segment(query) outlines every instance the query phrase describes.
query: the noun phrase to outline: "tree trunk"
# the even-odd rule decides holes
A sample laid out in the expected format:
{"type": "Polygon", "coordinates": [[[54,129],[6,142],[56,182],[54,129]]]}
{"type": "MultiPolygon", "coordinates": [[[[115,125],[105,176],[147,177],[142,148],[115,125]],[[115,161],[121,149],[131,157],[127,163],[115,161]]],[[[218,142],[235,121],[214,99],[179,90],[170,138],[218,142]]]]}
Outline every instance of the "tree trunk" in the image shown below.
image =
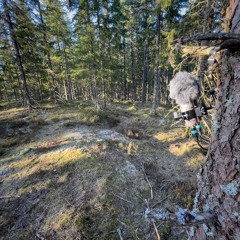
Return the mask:
{"type": "MultiPolygon", "coordinates": [[[[213,2],[216,0],[209,0],[205,2],[207,3],[206,4],[205,11],[203,23],[203,33],[209,33],[211,30],[211,17],[210,17],[212,10],[213,2]]],[[[200,81],[201,87],[204,79],[204,75],[208,68],[208,56],[201,56],[199,59],[198,70],[197,74],[200,81]]],[[[201,42],[201,46],[209,46],[209,41],[207,40],[201,42]]]]}
{"type": "MultiPolygon", "coordinates": [[[[216,105],[216,120],[213,125],[213,133],[208,153],[206,159],[206,164],[200,177],[199,185],[199,189],[196,196],[195,205],[196,210],[200,212],[208,211],[215,216],[215,220],[193,228],[194,230],[192,239],[197,240],[213,239],[232,240],[240,240],[240,128],[239,130],[240,122],[240,50],[232,52],[225,50],[222,53],[221,78],[218,85],[218,93],[216,105]]],[[[231,0],[226,12],[231,33],[240,33],[240,5],[239,0],[231,0]]]]}
{"type": "Polygon", "coordinates": [[[38,83],[38,90],[39,98],[42,102],[43,99],[43,96],[42,83],[40,78],[37,72],[36,71],[36,75],[38,83]]]}
{"type": "Polygon", "coordinates": [[[155,58],[154,75],[154,89],[153,96],[152,113],[156,114],[156,110],[159,105],[160,99],[160,82],[159,65],[159,61],[160,45],[159,47],[160,41],[160,14],[157,14],[157,27],[156,44],[156,54],[155,58]]]}
{"type": "Polygon", "coordinates": [[[147,88],[147,77],[148,73],[147,60],[147,56],[148,44],[146,43],[144,44],[144,48],[143,65],[143,71],[142,88],[142,104],[143,106],[146,102],[147,88]]]}
{"type": "Polygon", "coordinates": [[[135,72],[135,68],[134,53],[134,44],[132,40],[131,43],[131,67],[132,83],[132,96],[134,101],[138,100],[137,99],[136,83],[135,72]]]}
{"type": "Polygon", "coordinates": [[[22,88],[21,80],[18,73],[18,69],[16,66],[16,69],[15,69],[18,82],[18,86],[20,91],[21,100],[23,105],[24,105],[24,94],[22,88]]]}
{"type": "Polygon", "coordinates": [[[65,72],[66,78],[68,89],[68,97],[69,95],[68,99],[70,100],[73,100],[72,87],[72,82],[70,72],[68,65],[67,56],[66,51],[64,46],[63,48],[63,54],[65,66],[65,72]]]}
{"type": "Polygon", "coordinates": [[[63,77],[62,82],[63,80],[63,86],[64,92],[65,100],[68,101],[68,97],[66,83],[66,81],[63,77]]]}
{"type": "Polygon", "coordinates": [[[95,107],[98,113],[98,111],[100,111],[99,93],[98,92],[97,82],[95,70],[91,70],[93,71],[92,76],[92,84],[93,82],[92,91],[92,97],[95,107]]]}
{"type": "Polygon", "coordinates": [[[50,75],[52,82],[52,89],[53,97],[56,104],[58,101],[57,97],[58,93],[58,88],[57,90],[55,75],[54,77],[52,62],[50,52],[47,48],[48,42],[47,43],[46,27],[43,19],[41,5],[39,0],[37,0],[37,2],[39,13],[40,18],[42,26],[43,26],[43,31],[44,43],[46,50],[47,59],[48,63],[48,66],[50,70],[51,71],[49,75],[50,75]]]}
{"type": "MultiPolygon", "coordinates": [[[[123,57],[123,62],[124,60],[123,65],[123,86],[124,100],[128,99],[127,98],[128,93],[127,88],[127,83],[126,68],[126,56],[125,47],[124,48],[123,57]]],[[[125,46],[125,38],[124,40],[124,46],[125,46]]]]}
{"type": "Polygon", "coordinates": [[[103,109],[106,109],[107,104],[106,101],[106,84],[104,80],[104,77],[102,77],[101,81],[102,79],[102,90],[103,98],[102,96],[103,100],[103,109]]]}
{"type": "Polygon", "coordinates": [[[22,56],[20,52],[19,45],[19,44],[16,37],[13,25],[10,14],[8,5],[6,0],[3,0],[3,5],[7,20],[7,21],[9,28],[11,37],[14,47],[17,59],[18,65],[19,70],[20,70],[22,82],[23,82],[23,87],[25,95],[25,100],[28,108],[31,109],[32,107],[31,102],[30,95],[27,83],[25,72],[23,65],[22,56]]]}

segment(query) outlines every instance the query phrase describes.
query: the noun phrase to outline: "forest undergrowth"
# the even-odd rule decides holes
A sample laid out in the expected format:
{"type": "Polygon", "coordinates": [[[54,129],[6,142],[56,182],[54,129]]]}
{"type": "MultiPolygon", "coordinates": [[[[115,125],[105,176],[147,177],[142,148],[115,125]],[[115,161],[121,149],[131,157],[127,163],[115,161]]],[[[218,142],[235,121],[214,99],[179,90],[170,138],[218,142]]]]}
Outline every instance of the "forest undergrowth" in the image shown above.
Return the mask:
{"type": "Polygon", "coordinates": [[[145,218],[144,213],[147,207],[158,207],[164,209],[176,210],[178,206],[191,209],[196,188],[196,174],[205,157],[199,152],[195,143],[190,139],[184,138],[184,125],[174,123],[168,107],[164,106],[159,107],[157,115],[150,115],[150,106],[143,107],[139,104],[134,104],[130,102],[112,103],[105,111],[97,112],[87,103],[76,102],[59,106],[49,103],[44,104],[41,110],[29,111],[23,108],[9,108],[3,107],[0,112],[0,218],[0,239],[121,239],[157,239],[156,229],[162,239],[187,239],[187,228],[181,228],[173,222],[154,222],[145,218]]]}

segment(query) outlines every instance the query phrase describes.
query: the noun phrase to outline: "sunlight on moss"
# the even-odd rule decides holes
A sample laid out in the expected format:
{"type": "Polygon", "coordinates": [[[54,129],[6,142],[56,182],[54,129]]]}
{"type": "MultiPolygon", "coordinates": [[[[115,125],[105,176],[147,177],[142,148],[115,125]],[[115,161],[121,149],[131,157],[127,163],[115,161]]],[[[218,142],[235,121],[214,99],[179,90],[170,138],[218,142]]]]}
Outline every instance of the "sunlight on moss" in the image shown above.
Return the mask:
{"type": "Polygon", "coordinates": [[[26,115],[25,112],[27,109],[25,108],[12,108],[7,110],[1,111],[0,120],[9,120],[13,118],[22,117],[24,114],[24,116],[26,115]]]}
{"type": "Polygon", "coordinates": [[[43,190],[48,189],[49,185],[51,181],[50,179],[47,179],[43,181],[40,181],[36,183],[32,182],[35,180],[33,179],[29,179],[25,181],[24,181],[22,185],[18,190],[18,194],[20,195],[28,193],[33,193],[31,192],[38,190],[36,191],[40,191],[43,190]]]}
{"type": "Polygon", "coordinates": [[[61,117],[63,119],[71,119],[77,117],[78,117],[78,112],[74,112],[76,113],[65,113],[61,114],[60,118],[61,117]]]}
{"type": "Polygon", "coordinates": [[[194,158],[193,156],[187,159],[186,160],[186,166],[187,166],[193,169],[197,169],[201,164],[203,164],[205,157],[201,154],[198,152],[194,155],[194,158]]]}
{"type": "Polygon", "coordinates": [[[32,156],[27,156],[18,161],[16,161],[9,165],[11,166],[9,167],[18,168],[31,167],[34,163],[35,165],[36,156],[34,155],[32,156]]]}
{"type": "Polygon", "coordinates": [[[56,106],[56,104],[50,102],[48,103],[43,104],[43,107],[49,109],[54,109],[56,106]]]}
{"type": "Polygon", "coordinates": [[[73,210],[69,209],[67,211],[64,209],[61,210],[55,214],[51,215],[51,217],[46,221],[45,225],[42,230],[45,232],[47,232],[52,229],[56,230],[60,230],[61,229],[68,224],[70,224],[71,220],[72,220],[73,210]]]}
{"type": "Polygon", "coordinates": [[[42,154],[39,159],[39,164],[43,166],[41,167],[46,167],[46,170],[56,167],[58,167],[62,166],[71,162],[74,162],[83,158],[91,157],[89,153],[83,153],[81,150],[74,147],[63,150],[58,150],[46,153],[47,154],[42,154]]]}
{"type": "Polygon", "coordinates": [[[183,156],[189,152],[190,152],[192,148],[191,147],[191,146],[184,144],[186,145],[181,145],[177,144],[175,145],[171,145],[169,149],[170,152],[176,156],[183,156]]]}
{"type": "Polygon", "coordinates": [[[127,110],[132,111],[136,111],[137,110],[136,106],[132,105],[134,106],[132,106],[128,108],[127,109],[127,110]]]}
{"type": "Polygon", "coordinates": [[[157,133],[155,136],[154,134],[154,138],[160,141],[166,142],[170,142],[175,141],[181,139],[183,138],[181,136],[177,138],[176,136],[176,132],[172,132],[174,133],[172,135],[171,132],[163,133],[165,132],[161,132],[157,133]]]}
{"type": "Polygon", "coordinates": [[[70,222],[71,218],[71,214],[67,213],[69,214],[65,213],[60,213],[55,219],[53,224],[53,228],[57,230],[57,229],[61,229],[64,225],[70,222]]]}
{"type": "Polygon", "coordinates": [[[11,175],[11,179],[15,179],[18,178],[20,179],[25,178],[33,174],[42,172],[43,171],[49,171],[70,164],[68,163],[73,163],[79,160],[81,160],[91,157],[90,153],[86,153],[81,151],[81,149],[78,149],[74,147],[63,150],[59,150],[53,151],[43,154],[39,157],[26,157],[16,162],[12,163],[11,167],[18,168],[23,168],[22,170],[15,173],[11,175]]]}

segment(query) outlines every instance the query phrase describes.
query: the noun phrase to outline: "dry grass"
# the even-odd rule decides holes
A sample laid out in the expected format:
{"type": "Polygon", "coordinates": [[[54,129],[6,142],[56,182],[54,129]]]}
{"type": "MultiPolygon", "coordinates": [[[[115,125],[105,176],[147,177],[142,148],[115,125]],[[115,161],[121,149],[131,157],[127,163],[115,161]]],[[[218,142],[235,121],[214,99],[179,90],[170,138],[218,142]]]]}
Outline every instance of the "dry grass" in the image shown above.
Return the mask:
{"type": "Polygon", "coordinates": [[[170,153],[174,154],[175,155],[181,157],[179,156],[183,156],[190,152],[192,149],[192,145],[185,143],[187,144],[171,144],[169,148],[170,153]]]}
{"type": "Polygon", "coordinates": [[[42,154],[41,155],[37,157],[33,155],[34,156],[24,158],[10,165],[10,167],[17,168],[21,169],[12,177],[14,178],[23,179],[35,174],[39,174],[51,171],[55,171],[55,170],[65,166],[68,167],[68,164],[71,164],[77,161],[87,161],[88,157],[90,157],[91,156],[87,153],[83,153],[80,149],[72,148],[67,148],[69,149],[61,150],[57,150],[42,154]]]}
{"type": "Polygon", "coordinates": [[[118,126],[117,130],[126,136],[130,138],[137,139],[143,139],[147,137],[148,136],[146,127],[147,126],[142,123],[141,119],[137,118],[135,119],[127,120],[123,122],[118,126]]]}
{"type": "Polygon", "coordinates": [[[17,145],[20,144],[22,139],[18,136],[14,136],[14,137],[4,139],[0,142],[0,146],[3,148],[7,148],[6,149],[17,145]]]}
{"type": "MultiPolygon", "coordinates": [[[[149,204],[153,205],[160,200],[166,198],[158,207],[163,208],[168,207],[173,210],[177,204],[183,207],[191,207],[196,185],[195,173],[199,164],[202,160],[202,156],[192,149],[193,144],[182,138],[182,130],[159,124],[161,117],[150,116],[148,108],[142,108],[138,104],[135,109],[128,109],[131,103],[127,102],[123,104],[118,103],[118,109],[110,109],[105,112],[96,112],[93,107],[72,105],[49,109],[45,115],[35,112],[27,119],[34,119],[33,121],[25,119],[30,127],[34,129],[34,134],[26,134],[26,138],[30,138],[29,143],[15,138],[10,138],[13,142],[2,148],[10,150],[2,155],[0,163],[1,180],[0,195],[20,195],[20,198],[11,198],[0,206],[0,212],[8,211],[1,225],[3,239],[32,239],[41,237],[45,239],[118,239],[117,229],[123,226],[125,239],[153,239],[154,231],[144,217],[138,214],[145,212],[146,206],[144,199],[149,199],[149,204]],[[106,134],[112,134],[115,130],[124,134],[117,137],[104,138],[99,132],[110,128],[114,128],[106,134]],[[146,175],[152,187],[154,199],[150,200],[150,191],[149,184],[146,180],[146,175]],[[45,125],[45,119],[52,120],[51,125],[39,128],[45,125]],[[19,229],[16,232],[10,229],[19,229]]],[[[180,239],[178,233],[173,230],[171,221],[157,227],[161,237],[170,240],[180,239]]],[[[11,113],[15,121],[22,120],[18,118],[25,110],[18,111],[16,110],[0,113],[0,119],[7,119],[6,114],[11,113]]],[[[163,108],[160,112],[163,116],[167,109],[163,108]]],[[[112,107],[117,107],[113,103],[112,107]]]]}
{"type": "MultiPolygon", "coordinates": [[[[72,213],[68,211],[67,213],[60,212],[58,215],[53,217],[52,221],[53,229],[58,230],[64,227],[65,224],[69,225],[69,221],[70,223],[72,213]]],[[[51,226],[51,222],[49,225],[51,226]]]]}
{"type": "Polygon", "coordinates": [[[0,122],[3,121],[9,121],[9,120],[11,121],[15,119],[21,119],[28,116],[28,112],[26,108],[10,108],[12,109],[3,110],[1,111],[0,118],[0,122]]]}
{"type": "Polygon", "coordinates": [[[64,141],[64,138],[59,136],[55,137],[49,139],[42,142],[38,145],[38,151],[45,151],[50,150],[60,145],[60,143],[64,141]]]}
{"type": "Polygon", "coordinates": [[[29,123],[30,127],[34,128],[38,128],[42,126],[47,125],[47,122],[42,118],[38,117],[35,117],[31,119],[30,118],[29,123]]]}

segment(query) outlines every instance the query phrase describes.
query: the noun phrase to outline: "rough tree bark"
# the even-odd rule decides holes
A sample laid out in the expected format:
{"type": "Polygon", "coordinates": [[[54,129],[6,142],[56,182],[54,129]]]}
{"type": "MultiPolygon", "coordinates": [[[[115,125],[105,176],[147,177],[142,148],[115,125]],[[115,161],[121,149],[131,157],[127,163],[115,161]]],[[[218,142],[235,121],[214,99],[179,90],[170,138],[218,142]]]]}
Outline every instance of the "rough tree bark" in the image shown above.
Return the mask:
{"type": "MultiPolygon", "coordinates": [[[[216,119],[213,128],[213,133],[208,153],[206,159],[206,164],[202,172],[199,176],[199,189],[195,201],[195,207],[200,212],[210,211],[215,217],[213,221],[194,227],[192,234],[192,239],[197,240],[215,239],[230,240],[240,240],[240,127],[240,50],[223,50],[221,53],[222,57],[221,78],[218,84],[218,93],[216,105],[216,119]]],[[[226,12],[229,26],[230,33],[240,33],[240,4],[239,0],[230,0],[228,8],[226,12]]]]}

